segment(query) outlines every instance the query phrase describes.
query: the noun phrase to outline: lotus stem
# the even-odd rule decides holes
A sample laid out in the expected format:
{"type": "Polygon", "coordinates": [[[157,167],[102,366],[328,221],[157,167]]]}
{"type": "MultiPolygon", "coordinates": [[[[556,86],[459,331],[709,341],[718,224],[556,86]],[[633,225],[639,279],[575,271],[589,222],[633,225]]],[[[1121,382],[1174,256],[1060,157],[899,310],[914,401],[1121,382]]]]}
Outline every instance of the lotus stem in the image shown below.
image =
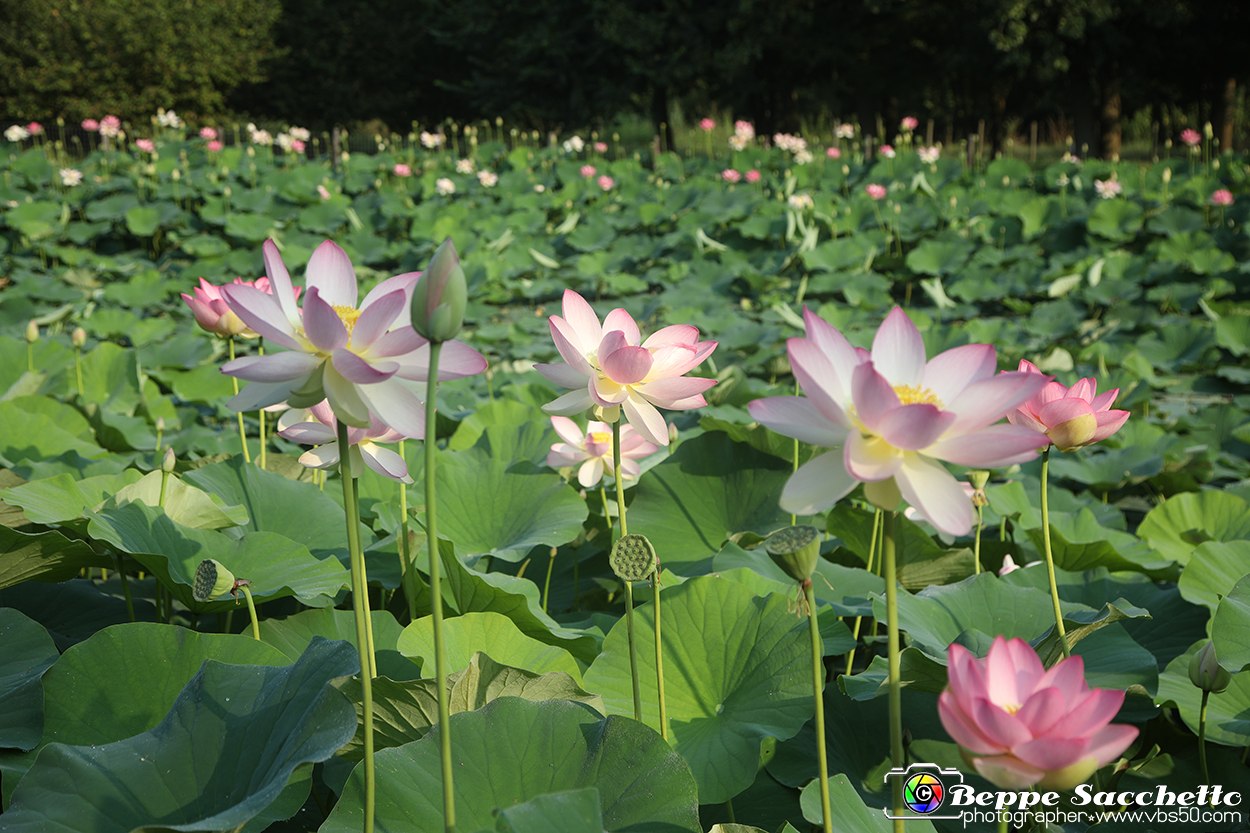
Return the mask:
{"type": "Polygon", "coordinates": [[[978,574],[982,571],[982,567],[980,559],[980,553],[981,537],[983,525],[983,506],[977,504],[977,523],[975,535],[974,550],[974,574],[978,574]]]}
{"type": "MultiPolygon", "coordinates": [[[[399,483],[400,515],[401,522],[399,552],[403,569],[403,582],[411,621],[415,621],[417,614],[416,601],[417,603],[415,567],[411,559],[408,522],[406,484],[399,483]]],[[[400,439],[398,449],[400,456],[406,460],[404,445],[404,440],[400,439]]]]}
{"type": "Polygon", "coordinates": [[[1057,586],[1051,542],[1048,506],[1048,470],[1050,447],[1048,446],[1042,453],[1041,482],[1041,504],[1044,551],[1047,569],[1049,585],[1054,611],[1056,627],[1063,655],[1065,659],[1071,655],[1064,626],[1057,586]]]}
{"type": "Polygon", "coordinates": [[[447,833],[455,833],[455,809],[448,699],[447,695],[445,651],[443,630],[439,547],[437,533],[435,487],[435,463],[437,447],[436,430],[436,397],[439,359],[442,342],[431,341],[429,347],[429,363],[425,429],[425,450],[426,506],[432,617],[435,659],[445,828],[447,833]]]}
{"type": "Polygon", "coordinates": [[[1210,694],[1209,690],[1203,689],[1202,694],[1199,719],[1198,744],[1199,762],[1204,784],[1211,784],[1208,767],[1205,743],[1205,733],[1208,701],[1210,694]]]}
{"type": "MultiPolygon", "coordinates": [[[[627,632],[635,719],[641,722],[642,718],[640,685],[635,646],[635,635],[633,613],[633,602],[632,581],[623,579],[625,585],[627,632]]],[[[613,463],[616,487],[617,504],[621,535],[623,537],[628,534],[626,518],[625,495],[621,470],[620,431],[620,417],[612,423],[613,441],[613,463]]],[[[659,620],[657,616],[656,626],[658,635],[659,620]]]]}
{"type": "MultiPolygon", "coordinates": [[[[237,415],[238,426],[241,445],[244,458],[247,463],[251,462],[250,454],[247,445],[243,412],[239,411],[237,415]]],[[[228,339],[230,360],[235,361],[235,344],[234,337],[232,336],[228,339]]],[[[236,377],[231,376],[231,381],[234,394],[237,396],[239,390],[238,381],[236,377]]]]}
{"type": "Polygon", "coordinates": [[[158,507],[163,509],[165,505],[167,485],[168,480],[170,476],[169,472],[162,470],[161,482],[158,499],[158,507]]]}
{"type": "Polygon", "coordinates": [[[375,806],[374,737],[371,662],[366,648],[368,643],[361,575],[363,560],[359,537],[359,506],[354,502],[350,466],[350,445],[347,426],[343,419],[337,419],[337,435],[340,457],[340,475],[342,479],[352,580],[353,609],[361,675],[364,731],[364,770],[365,782],[364,833],[373,833],[375,806]]]}
{"type": "Polygon", "coordinates": [[[825,678],[825,670],[823,664],[823,645],[817,620],[815,595],[812,580],[809,578],[802,583],[802,587],[808,608],[812,656],[812,674],[814,690],[815,716],[815,726],[817,738],[817,754],[823,825],[824,833],[832,833],[832,815],[828,784],[828,770],[823,699],[823,690],[825,678]]]}
{"type": "MultiPolygon", "coordinates": [[[[77,387],[79,396],[82,397],[84,390],[81,366],[81,348],[75,345],[75,364],[77,380],[77,387]]],[[[235,383],[237,387],[237,381],[235,383]]]]}
{"type": "Polygon", "coordinates": [[[542,605],[544,613],[548,613],[550,582],[557,551],[557,547],[551,547],[550,552],[549,562],[546,574],[543,592],[543,600],[542,605]]]}
{"type": "Polygon", "coordinates": [[[660,732],[663,739],[668,741],[668,732],[662,654],[660,583],[660,565],[657,559],[652,581],[655,619],[654,623],[655,655],[657,675],[658,706],[659,710],[660,732]]]}
{"type": "MultiPolygon", "coordinates": [[[[882,523],[882,510],[878,508],[875,512],[870,540],[870,550],[866,569],[869,573],[873,573],[873,567],[876,550],[878,533],[882,523]]],[[[852,635],[856,643],[848,654],[845,674],[850,676],[863,617],[857,615],[854,625],[852,635]]]]}
{"type": "Polygon", "coordinates": [[[251,618],[252,630],[253,635],[256,640],[261,640],[258,621],[258,617],[251,591],[247,584],[240,584],[239,588],[244,593],[251,618]]]}
{"type": "MultiPolygon", "coordinates": [[[[377,677],[376,660],[376,650],[374,640],[372,619],[369,596],[368,597],[369,588],[367,570],[367,563],[363,554],[363,547],[359,543],[359,533],[357,533],[358,545],[361,549],[360,568],[360,581],[366,633],[366,652],[369,657],[371,676],[377,677]]],[[[351,481],[352,491],[352,505],[357,508],[357,520],[359,520],[359,487],[358,478],[353,477],[351,481]]]]}
{"type": "MultiPolygon", "coordinates": [[[[894,768],[900,769],[905,767],[901,707],[901,660],[899,640],[897,587],[897,556],[901,546],[901,535],[896,512],[890,511],[884,515],[883,552],[884,573],[887,615],[887,638],[891,761],[894,768]]],[[[896,778],[892,780],[892,801],[893,815],[899,817],[893,821],[895,833],[904,831],[902,783],[901,779],[896,778]]]]}
{"type": "MultiPolygon", "coordinates": [[[[259,430],[259,437],[260,443],[258,460],[259,466],[262,470],[266,468],[266,423],[265,410],[262,408],[258,410],[259,430]]],[[[259,339],[258,348],[259,355],[263,356],[265,354],[264,347],[264,341],[263,337],[259,339]]],[[[366,614],[366,620],[368,623],[368,618],[366,614]]]]}
{"type": "Polygon", "coordinates": [[[132,623],[136,621],[132,596],[127,577],[122,567],[122,557],[119,552],[116,557],[118,572],[121,582],[125,599],[127,612],[129,619],[132,623]]]}

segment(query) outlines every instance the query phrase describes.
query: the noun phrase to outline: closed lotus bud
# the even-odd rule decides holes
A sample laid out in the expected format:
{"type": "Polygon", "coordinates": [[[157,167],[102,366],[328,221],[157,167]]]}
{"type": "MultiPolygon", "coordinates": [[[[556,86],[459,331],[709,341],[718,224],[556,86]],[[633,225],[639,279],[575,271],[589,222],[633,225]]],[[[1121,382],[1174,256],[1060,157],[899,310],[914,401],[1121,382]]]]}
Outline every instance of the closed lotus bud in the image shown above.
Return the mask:
{"type": "Polygon", "coordinates": [[[38,341],[39,335],[38,326],[32,318],[28,323],[25,332],[25,339],[27,342],[32,344],[38,341]]]}
{"type": "Polygon", "coordinates": [[[1198,652],[1192,657],[1188,671],[1190,680],[1196,687],[1204,691],[1217,694],[1225,691],[1231,680],[1231,674],[1219,665],[1212,641],[1208,640],[1198,652]]]}
{"type": "Polygon", "coordinates": [[[620,538],[613,546],[610,558],[610,565],[617,576],[626,581],[639,581],[647,579],[655,571],[658,561],[654,548],[646,537],[640,534],[628,534],[620,538]]]}
{"type": "Polygon", "coordinates": [[[452,241],[448,237],[434,254],[414,289],[411,307],[411,323],[418,333],[433,342],[442,342],[454,339],[462,327],[467,297],[466,280],[452,241]]]}
{"type": "Polygon", "coordinates": [[[167,474],[173,472],[176,464],[176,458],[172,447],[167,447],[162,460],[161,471],[167,474]]]}
{"type": "Polygon", "coordinates": [[[1172,177],[1172,172],[1170,168],[1165,168],[1162,174],[1162,178],[1164,183],[1169,183],[1172,177]]]}
{"type": "Polygon", "coordinates": [[[81,327],[77,327],[72,333],[71,337],[74,347],[81,348],[84,346],[86,339],[86,331],[81,327]]]}
{"type": "Polygon", "coordinates": [[[215,600],[233,589],[236,581],[234,575],[216,560],[206,559],[200,562],[197,568],[193,582],[192,594],[195,601],[202,603],[215,600]]]}
{"type": "Polygon", "coordinates": [[[816,567],[819,555],[820,535],[819,531],[815,526],[804,525],[784,528],[773,533],[764,543],[765,550],[773,561],[794,580],[801,583],[809,580],[816,567]]]}
{"type": "Polygon", "coordinates": [[[156,430],[163,433],[165,429],[165,422],[163,417],[158,417],[155,424],[156,430]]]}

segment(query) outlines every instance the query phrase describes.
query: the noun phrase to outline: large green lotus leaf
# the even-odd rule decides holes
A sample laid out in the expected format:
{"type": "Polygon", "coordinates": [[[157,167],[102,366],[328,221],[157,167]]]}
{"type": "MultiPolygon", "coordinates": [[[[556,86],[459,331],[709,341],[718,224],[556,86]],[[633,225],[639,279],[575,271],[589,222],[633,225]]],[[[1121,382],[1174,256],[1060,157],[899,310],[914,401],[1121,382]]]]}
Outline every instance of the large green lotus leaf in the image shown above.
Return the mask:
{"type": "MultiPolygon", "coordinates": [[[[845,775],[830,776],[828,785],[831,813],[838,831],[848,833],[893,833],[895,822],[885,817],[881,810],[867,807],[845,775]]],[[[800,800],[804,818],[815,826],[823,823],[823,815],[819,781],[815,779],[803,789],[800,800]]],[[[933,822],[919,817],[909,817],[906,823],[906,829],[923,833],[934,833],[933,822]]]]}
{"type": "Polygon", "coordinates": [[[905,265],[915,273],[937,276],[955,274],[973,252],[973,246],[963,239],[927,239],[922,242],[906,256],[905,265]]]}
{"type": "Polygon", "coordinates": [[[1086,485],[1099,494],[1131,483],[1137,483],[1158,475],[1163,469],[1164,459],[1156,447],[1135,444],[1118,449],[1099,447],[1085,450],[1078,454],[1058,455],[1051,461],[1051,475],[1055,478],[1067,478],[1086,485]]]}
{"type": "Polygon", "coordinates": [[[526,460],[542,466],[553,444],[561,441],[551,426],[550,417],[539,409],[526,403],[508,399],[500,399],[483,405],[462,421],[448,442],[448,450],[462,451],[476,446],[487,456],[509,461],[526,460]]]}
{"type": "MultiPolygon", "coordinates": [[[[293,661],[300,656],[314,637],[319,636],[333,640],[342,640],[356,646],[356,636],[354,611],[331,608],[309,610],[281,619],[265,619],[260,622],[261,639],[281,651],[293,661]]],[[[419,675],[419,667],[397,651],[396,646],[402,629],[392,613],[385,610],[373,610],[371,614],[376,662],[379,674],[394,680],[416,679],[419,675]]]]}
{"type": "Polygon", "coordinates": [[[90,440],[84,439],[62,426],[53,418],[41,413],[33,413],[19,406],[16,401],[0,401],[0,424],[5,428],[0,434],[0,461],[11,467],[23,460],[39,461],[57,457],[68,452],[75,452],[87,459],[98,459],[108,455],[105,450],[90,440]]]}
{"type": "Polygon", "coordinates": [[[1177,584],[1180,593],[1190,603],[1205,607],[1213,614],[1222,597],[1230,592],[1243,576],[1250,574],[1250,541],[1239,540],[1226,543],[1213,541],[1202,544],[1194,548],[1177,584]]]}
{"type": "Polygon", "coordinates": [[[130,738],[100,746],[54,744],[45,749],[15,791],[6,818],[6,831],[57,830],[128,833],[133,830],[221,831],[237,828],[257,817],[281,795],[299,765],[328,759],[353,733],[356,720],[351,706],[329,683],[358,667],[355,650],[343,643],[317,640],[296,664],[279,668],[206,662],[178,696],[168,715],[156,728],[130,738]]]}
{"type": "Polygon", "coordinates": [[[107,542],[131,555],[159,578],[187,608],[200,613],[231,610],[237,604],[228,594],[215,601],[199,602],[192,597],[192,587],[197,566],[204,558],[217,560],[238,578],[249,580],[251,592],[257,601],[292,596],[309,607],[324,607],[333,604],[335,596],[350,583],[350,573],[334,558],[317,559],[303,546],[281,535],[267,532],[249,533],[238,539],[216,531],[194,529],[177,524],[158,508],[134,502],[89,513],[88,535],[107,542]]]}
{"type": "MultiPolygon", "coordinates": [[[[947,672],[944,664],[918,649],[908,646],[900,652],[900,681],[903,688],[933,693],[939,692],[947,685],[947,672]]],[[[869,700],[887,695],[889,690],[887,658],[879,654],[873,657],[868,667],[859,673],[852,675],[844,674],[838,677],[838,686],[848,696],[857,701],[869,700]]]]}
{"type": "MultiPolygon", "coordinates": [[[[450,720],[457,824],[467,830],[496,827],[492,811],[550,794],[589,787],[598,788],[604,831],[700,832],[695,784],[684,761],[651,728],[618,716],[603,717],[584,705],[557,699],[538,703],[507,697],[493,701],[480,710],[453,715],[450,720]]],[[[439,733],[436,728],[419,741],[376,753],[376,830],[380,833],[434,833],[443,831],[439,733]]],[[[323,833],[359,830],[363,816],[364,768],[358,765],[331,815],[319,830],[323,833]]]]}
{"type": "MultiPolygon", "coordinates": [[[[896,520],[903,542],[898,558],[898,575],[900,584],[910,590],[918,590],[933,584],[945,584],[965,577],[974,571],[972,553],[968,548],[947,550],[939,546],[926,531],[908,519],[899,516],[896,520]]],[[[841,502],[830,511],[826,520],[826,530],[837,537],[866,564],[870,556],[874,512],[841,502]]],[[[882,555],[879,542],[877,549],[872,555],[875,569],[880,569],[882,555]]]]}
{"type": "MultiPolygon", "coordinates": [[[[1238,673],[1233,675],[1226,692],[1209,695],[1206,725],[1206,741],[1241,748],[1250,743],[1250,674],[1238,673]]],[[[1188,667],[1193,656],[1205,644],[1205,639],[1197,642],[1184,654],[1173,660],[1159,677],[1158,691],[1155,700],[1157,705],[1164,706],[1170,703],[1176,706],[1185,724],[1197,735],[1201,707],[1202,691],[1191,682],[1188,675],[1188,667]]]]}
{"type": "MultiPolygon", "coordinates": [[[[167,516],[178,524],[197,529],[221,529],[246,524],[248,519],[243,506],[224,506],[214,501],[211,495],[171,475],[166,482],[163,508],[167,516]]],[[[162,471],[153,471],[115,493],[106,503],[106,507],[119,506],[134,501],[153,507],[160,506],[162,471]]]]}
{"type": "MultiPolygon", "coordinates": [[[[733,797],[754,782],[762,740],[771,736],[782,739],[794,736],[814,711],[811,683],[811,653],[807,622],[794,616],[786,599],[773,593],[760,598],[742,584],[715,577],[700,577],[661,591],[666,705],[674,747],[687,760],[699,786],[700,803],[720,803],[733,797]]],[[[601,653],[585,674],[585,688],[602,696],[609,714],[634,714],[626,622],[623,617],[609,632],[601,653]]],[[[644,723],[658,727],[655,657],[651,646],[654,641],[654,604],[637,608],[634,617],[644,723]]]]}
{"type": "Polygon", "coordinates": [[[1221,665],[1233,673],[1243,671],[1250,663],[1250,575],[1238,582],[1220,602],[1213,617],[1211,632],[1217,656],[1221,665]]]}
{"type": "Polygon", "coordinates": [[[86,543],[69,539],[56,530],[28,534],[0,525],[0,589],[10,587],[25,581],[61,582],[74,577],[84,567],[113,567],[112,559],[96,552],[86,543]]]}
{"type": "Polygon", "coordinates": [[[3,495],[5,502],[22,508],[29,520],[44,525],[61,523],[82,517],[83,509],[92,509],[98,506],[108,497],[143,477],[143,473],[134,469],[127,469],[120,473],[94,476],[78,480],[67,474],[61,474],[51,478],[32,482],[7,490],[3,495]]]}
{"type": "Polygon", "coordinates": [[[1136,203],[1121,199],[1099,201],[1094,207],[1087,220],[1087,226],[1091,232],[1106,239],[1119,242],[1131,240],[1143,226],[1144,210],[1136,203]]]}
{"type": "Polygon", "coordinates": [[[467,669],[447,675],[450,686],[449,705],[453,712],[477,710],[493,700],[503,697],[518,697],[533,701],[559,699],[583,702],[603,714],[602,698],[585,691],[578,685],[575,676],[558,671],[539,674],[497,662],[481,651],[474,653],[467,669]]]}
{"type": "Polygon", "coordinates": [[[1137,534],[1164,556],[1185,565],[1198,545],[1208,541],[1230,541],[1250,539],[1250,504],[1236,495],[1224,491],[1205,490],[1198,492],[1188,492],[1175,495],[1152,509],[1138,527],[1137,534]]]}
{"type": "MultiPolygon", "coordinates": [[[[86,639],[107,626],[130,622],[129,615],[123,598],[102,592],[94,581],[76,578],[69,581],[54,583],[34,582],[0,590],[0,606],[16,609],[45,627],[60,651],[65,651],[71,646],[86,639]]],[[[156,621],[154,605],[149,600],[136,598],[133,602],[136,619],[142,622],[156,621]]]]}
{"type": "MultiPolygon", "coordinates": [[[[1104,567],[1113,571],[1141,571],[1162,578],[1170,566],[1168,561],[1162,560],[1134,535],[1102,526],[1090,510],[1083,509],[1078,512],[1051,517],[1051,547],[1056,568],[1074,572],[1104,567]]],[[[1039,527],[1025,531],[1038,552],[1044,552],[1043,530],[1039,527]]]]}
{"type": "Polygon", "coordinates": [[[44,708],[41,679],[43,674],[60,656],[52,639],[44,627],[15,610],[8,608],[0,608],[0,643],[5,646],[0,662],[0,746],[25,750],[33,749],[42,735],[44,708]]]}
{"type": "Polygon", "coordinates": [[[790,464],[774,456],[733,441],[721,432],[710,432],[681,443],[676,452],[650,470],[637,487],[627,518],[631,530],[645,534],[654,546],[664,567],[680,574],[706,573],[712,558],[732,534],[746,530],[764,534],[790,524],[790,516],[777,506],[782,488],[793,470],[790,464]]]}
{"type": "MultiPolygon", "coordinates": [[[[442,623],[447,671],[459,671],[468,667],[473,653],[479,650],[493,656],[503,657],[512,666],[540,673],[561,670],[580,682],[581,671],[572,655],[564,649],[545,644],[525,635],[508,617],[492,612],[474,612],[447,619],[442,623]]],[[[405,628],[398,641],[398,650],[404,655],[419,661],[425,676],[432,676],[434,667],[433,617],[429,616],[414,621],[405,628]]]]}
{"type": "Polygon", "coordinates": [[[82,360],[83,392],[81,401],[95,404],[113,413],[132,414],[142,399],[142,389],[137,352],[110,342],[102,342],[93,350],[83,355],[82,360]]]}
{"type": "Polygon", "coordinates": [[[486,555],[512,562],[521,561],[536,545],[559,546],[577,538],[588,515],[587,505],[562,478],[524,461],[511,463],[505,458],[488,458],[476,451],[440,455],[437,475],[439,532],[456,543],[458,550],[467,555],[486,555]]]}
{"type": "Polygon", "coordinates": [[[799,802],[799,792],[780,783],[765,770],[761,768],[753,784],[733,799],[732,805],[721,804],[705,805],[700,806],[700,820],[705,826],[712,823],[711,831],[722,831],[726,833],[752,833],[752,831],[780,832],[788,827],[788,819],[798,820],[802,814],[799,802]],[[728,811],[732,811],[737,823],[728,822],[728,811]]]}
{"type": "Polygon", "coordinates": [[[528,801],[497,810],[495,833],[600,833],[604,830],[599,791],[593,787],[541,795],[528,801]]]}

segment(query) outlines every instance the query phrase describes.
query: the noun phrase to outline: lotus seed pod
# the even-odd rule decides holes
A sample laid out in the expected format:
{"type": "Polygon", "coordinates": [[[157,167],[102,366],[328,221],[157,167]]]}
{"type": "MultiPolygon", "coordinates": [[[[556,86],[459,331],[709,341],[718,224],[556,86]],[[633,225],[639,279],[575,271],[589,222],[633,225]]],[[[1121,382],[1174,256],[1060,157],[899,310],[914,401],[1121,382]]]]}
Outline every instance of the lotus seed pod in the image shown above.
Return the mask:
{"type": "Polygon", "coordinates": [[[819,557],[820,534],[816,526],[802,525],[784,528],[773,533],[764,543],[764,548],[774,562],[794,580],[801,583],[808,580],[814,571],[819,557]]]}
{"type": "Polygon", "coordinates": [[[1226,690],[1231,680],[1231,674],[1219,665],[1212,640],[1207,640],[1201,649],[1192,657],[1188,670],[1190,680],[1195,686],[1204,691],[1218,694],[1226,690]]]}
{"type": "Polygon", "coordinates": [[[29,343],[35,343],[39,338],[38,326],[32,318],[28,323],[25,332],[25,340],[29,343]]]}
{"type": "Polygon", "coordinates": [[[74,347],[81,349],[84,345],[87,337],[85,330],[81,327],[76,327],[71,336],[74,347]]]}
{"type": "Polygon", "coordinates": [[[639,581],[647,579],[655,571],[658,559],[653,546],[646,537],[640,534],[628,534],[619,539],[614,545],[610,557],[610,565],[617,576],[626,581],[639,581]]]}
{"type": "Polygon", "coordinates": [[[193,596],[194,600],[201,603],[215,600],[233,589],[235,585],[235,576],[216,560],[206,559],[200,562],[197,568],[193,583],[193,596]]]}

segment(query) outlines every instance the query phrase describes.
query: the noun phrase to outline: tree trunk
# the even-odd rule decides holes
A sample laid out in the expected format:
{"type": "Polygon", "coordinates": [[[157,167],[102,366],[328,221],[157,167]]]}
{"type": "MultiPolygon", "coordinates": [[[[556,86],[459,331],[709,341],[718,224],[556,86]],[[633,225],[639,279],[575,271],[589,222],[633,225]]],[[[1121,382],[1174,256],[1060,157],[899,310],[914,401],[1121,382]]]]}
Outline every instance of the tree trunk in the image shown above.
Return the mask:
{"type": "Polygon", "coordinates": [[[1074,153],[1081,156],[1097,156],[1099,152],[1099,136],[1096,130],[1096,116],[1094,91],[1092,87],[1088,60],[1078,52],[1072,58],[1068,76],[1069,82],[1069,105],[1073,126],[1074,153]]]}
{"type": "Polygon", "coordinates": [[[1121,114],[1120,73],[1118,61],[1112,63],[1105,77],[1102,87],[1101,132],[1101,154],[1104,158],[1118,160],[1121,149],[1121,114]]]}
{"type": "Polygon", "coordinates": [[[662,135],[663,144],[669,151],[674,150],[674,136],[672,126],[669,119],[669,112],[668,91],[666,86],[656,84],[653,88],[651,114],[655,131],[657,136],[662,135]]]}
{"type": "Polygon", "coordinates": [[[1236,79],[1230,76],[1224,84],[1222,107],[1220,111],[1220,121],[1217,132],[1220,142],[1220,152],[1232,152],[1234,143],[1234,126],[1236,107],[1236,79]]]}

